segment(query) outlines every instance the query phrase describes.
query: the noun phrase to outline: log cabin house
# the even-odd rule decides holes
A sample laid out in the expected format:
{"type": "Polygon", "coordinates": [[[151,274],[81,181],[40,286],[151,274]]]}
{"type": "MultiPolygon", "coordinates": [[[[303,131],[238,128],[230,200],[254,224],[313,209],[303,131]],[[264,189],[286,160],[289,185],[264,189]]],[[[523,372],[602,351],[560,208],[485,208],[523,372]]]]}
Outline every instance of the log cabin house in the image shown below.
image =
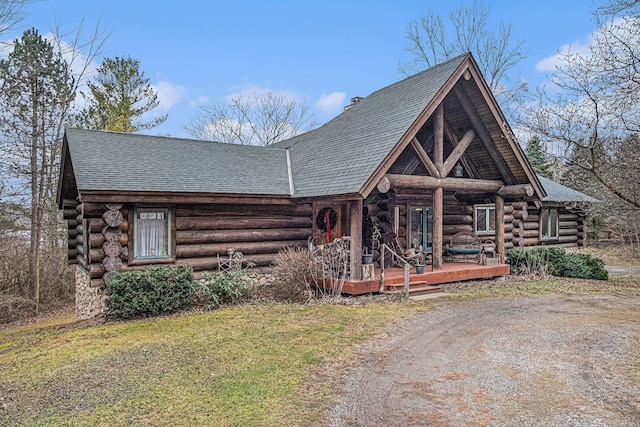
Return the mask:
{"type": "Polygon", "coordinates": [[[307,246],[310,240],[321,244],[346,235],[349,242],[349,284],[343,292],[358,294],[378,291],[376,279],[361,280],[362,249],[368,242],[372,226],[381,232],[378,241],[407,248],[432,248],[432,263],[430,284],[508,274],[503,255],[508,248],[540,245],[579,246],[585,242],[584,217],[574,205],[593,199],[535,175],[470,53],[455,58],[379,90],[364,98],[353,98],[343,113],[316,129],[268,147],[245,146],[145,135],[69,129],[65,133],[57,202],[68,224],[68,262],[76,265],[78,318],[93,317],[103,310],[103,287],[118,272],[159,264],[190,265],[195,271],[216,270],[220,257],[227,257],[230,250],[241,251],[257,273],[268,274],[277,251],[286,246],[307,246]],[[452,274],[444,262],[445,245],[460,231],[495,241],[496,265],[459,264],[452,274]]]}

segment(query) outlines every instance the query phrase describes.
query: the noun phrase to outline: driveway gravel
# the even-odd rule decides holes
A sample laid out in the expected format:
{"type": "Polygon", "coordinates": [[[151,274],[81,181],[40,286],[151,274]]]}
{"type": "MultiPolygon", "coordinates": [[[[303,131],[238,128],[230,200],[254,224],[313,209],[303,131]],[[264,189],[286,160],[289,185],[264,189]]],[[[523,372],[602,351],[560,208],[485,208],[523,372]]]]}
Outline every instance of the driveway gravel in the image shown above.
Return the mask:
{"type": "Polygon", "coordinates": [[[386,336],[366,348],[363,359],[344,381],[341,393],[336,398],[339,403],[331,413],[330,426],[630,426],[640,426],[640,297],[598,296],[528,296],[466,301],[439,301],[437,309],[388,331],[386,336]]]}

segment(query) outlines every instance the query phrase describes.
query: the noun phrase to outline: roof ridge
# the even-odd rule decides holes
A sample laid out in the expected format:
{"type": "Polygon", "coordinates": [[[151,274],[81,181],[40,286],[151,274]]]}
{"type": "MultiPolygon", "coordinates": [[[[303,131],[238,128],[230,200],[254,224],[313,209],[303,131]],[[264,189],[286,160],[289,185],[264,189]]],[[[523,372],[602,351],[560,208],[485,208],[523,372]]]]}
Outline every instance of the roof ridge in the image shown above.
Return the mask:
{"type": "MultiPolygon", "coordinates": [[[[126,138],[134,138],[139,139],[143,138],[148,139],[155,139],[181,141],[186,143],[209,144],[214,144],[227,147],[237,147],[240,149],[266,149],[270,147],[260,146],[262,145],[237,144],[193,138],[178,137],[167,135],[155,135],[140,133],[131,133],[107,130],[87,129],[72,127],[68,127],[64,131],[75,133],[73,132],[91,133],[108,134],[120,136],[126,138]],[[240,147],[247,147],[245,148],[239,148],[240,147]]],[[[282,149],[283,147],[274,147],[282,149]]]]}

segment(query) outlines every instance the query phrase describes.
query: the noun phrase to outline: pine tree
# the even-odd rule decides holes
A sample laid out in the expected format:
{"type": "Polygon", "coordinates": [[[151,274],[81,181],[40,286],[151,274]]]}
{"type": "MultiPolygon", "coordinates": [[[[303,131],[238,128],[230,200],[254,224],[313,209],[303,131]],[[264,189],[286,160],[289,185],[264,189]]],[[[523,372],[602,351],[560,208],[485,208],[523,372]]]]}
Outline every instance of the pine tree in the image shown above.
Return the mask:
{"type": "Polygon", "coordinates": [[[542,142],[538,136],[533,136],[529,141],[525,149],[525,153],[531,165],[536,173],[546,178],[553,179],[553,167],[556,163],[550,158],[552,157],[545,149],[542,142]]]}
{"type": "Polygon", "coordinates": [[[0,132],[2,136],[1,150],[11,170],[25,186],[25,193],[29,195],[30,235],[30,259],[29,270],[37,313],[39,308],[40,284],[40,247],[43,240],[56,238],[47,234],[47,222],[55,223],[57,212],[55,202],[56,180],[59,169],[63,124],[74,98],[74,81],[69,66],[52,44],[41,36],[36,29],[32,28],[24,32],[21,38],[14,42],[13,50],[6,59],[0,61],[0,132]]]}
{"type": "Polygon", "coordinates": [[[157,117],[149,121],[144,122],[140,119],[144,114],[156,108],[159,104],[157,92],[151,87],[149,78],[145,78],[139,67],[140,61],[129,57],[124,58],[116,57],[114,59],[106,58],[98,69],[96,77],[88,83],[89,93],[82,93],[87,105],[76,118],[77,125],[84,128],[125,132],[134,132],[155,127],[166,121],[167,115],[157,117]]]}

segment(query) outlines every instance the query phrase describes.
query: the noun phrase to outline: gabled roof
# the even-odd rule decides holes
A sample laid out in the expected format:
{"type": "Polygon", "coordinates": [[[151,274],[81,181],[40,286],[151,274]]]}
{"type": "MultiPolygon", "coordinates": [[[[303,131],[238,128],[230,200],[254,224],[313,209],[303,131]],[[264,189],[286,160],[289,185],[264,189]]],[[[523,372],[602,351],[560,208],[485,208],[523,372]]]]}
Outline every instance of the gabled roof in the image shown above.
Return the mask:
{"type": "Polygon", "coordinates": [[[70,128],[66,130],[64,150],[68,152],[72,165],[78,190],[107,191],[213,193],[274,194],[289,195],[286,153],[284,149],[267,149],[263,147],[247,146],[165,137],[103,131],[93,131],[70,128]]]}
{"type": "Polygon", "coordinates": [[[558,183],[539,175],[538,178],[545,189],[547,196],[542,199],[543,202],[572,203],[595,203],[599,201],[592,197],[571,188],[558,183]]]}
{"type": "Polygon", "coordinates": [[[465,154],[483,166],[478,169],[478,179],[499,179],[501,173],[506,184],[531,183],[538,198],[543,198],[546,194],[510,131],[471,54],[464,54],[374,92],[319,128],[266,148],[164,137],[73,129],[66,131],[61,176],[65,179],[57,198],[71,197],[71,186],[80,191],[196,193],[290,196],[300,198],[346,195],[350,198],[365,198],[404,151],[411,150],[410,141],[422,130],[432,128],[427,123],[438,105],[444,105],[450,128],[456,133],[480,126],[483,137],[477,135],[465,154]],[[469,110],[477,117],[469,119],[469,110]],[[503,172],[495,171],[499,163],[503,172]]]}
{"type": "Polygon", "coordinates": [[[317,129],[276,145],[290,147],[295,197],[312,197],[316,196],[358,193],[422,112],[468,55],[462,55],[372,93],[341,114],[317,129]]]}

